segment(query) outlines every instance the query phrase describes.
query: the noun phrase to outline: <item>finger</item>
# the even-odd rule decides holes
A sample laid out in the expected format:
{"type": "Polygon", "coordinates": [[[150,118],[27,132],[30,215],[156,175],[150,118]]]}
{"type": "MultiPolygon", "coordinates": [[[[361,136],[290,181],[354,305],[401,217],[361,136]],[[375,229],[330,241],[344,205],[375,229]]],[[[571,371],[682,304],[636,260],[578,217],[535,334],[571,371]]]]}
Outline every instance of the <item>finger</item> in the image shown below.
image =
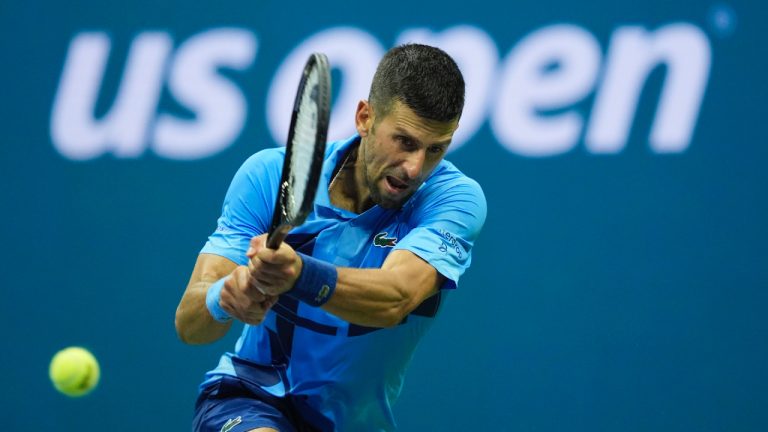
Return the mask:
{"type": "Polygon", "coordinates": [[[296,262],[289,264],[276,264],[262,261],[259,257],[253,257],[248,264],[248,268],[255,284],[257,281],[266,282],[277,283],[277,281],[288,281],[296,278],[300,267],[296,265],[299,260],[296,256],[296,262]]]}
{"type": "Polygon", "coordinates": [[[254,258],[256,258],[266,263],[272,263],[274,262],[277,251],[269,248],[261,248],[258,252],[254,254],[254,258]]]}
{"type": "Polygon", "coordinates": [[[243,305],[257,301],[262,301],[261,297],[261,291],[255,278],[251,272],[244,268],[243,275],[240,281],[240,287],[241,295],[240,300],[243,305]]]}
{"type": "Polygon", "coordinates": [[[219,304],[222,309],[234,317],[235,315],[237,300],[239,295],[237,286],[238,282],[237,272],[233,272],[231,276],[226,279],[220,294],[219,304]]]}
{"type": "Polygon", "coordinates": [[[258,258],[252,258],[248,263],[248,289],[259,289],[259,287],[263,282],[265,275],[267,271],[264,267],[264,263],[258,258]]]}
{"type": "Polygon", "coordinates": [[[279,291],[279,286],[274,281],[270,280],[258,280],[255,284],[256,289],[262,296],[259,301],[263,301],[267,296],[271,296],[276,295],[279,291]]]}
{"type": "Polygon", "coordinates": [[[275,295],[265,295],[265,298],[261,303],[264,313],[265,313],[270,309],[278,302],[279,298],[279,296],[275,295]]]}
{"type": "Polygon", "coordinates": [[[265,300],[262,302],[263,308],[264,306],[265,311],[271,309],[277,302],[279,297],[277,296],[273,296],[269,295],[271,296],[266,296],[265,300]]]}
{"type": "Polygon", "coordinates": [[[263,263],[259,266],[258,271],[251,272],[256,279],[275,282],[278,281],[284,281],[290,279],[293,273],[292,266],[288,265],[278,265],[266,263],[263,263]]]}
{"type": "Polygon", "coordinates": [[[250,282],[251,282],[247,292],[247,296],[254,302],[261,303],[265,298],[265,293],[268,289],[264,282],[259,281],[251,279],[250,282]]]}
{"type": "Polygon", "coordinates": [[[247,266],[251,274],[257,273],[259,272],[261,267],[263,263],[258,257],[251,257],[248,262],[247,266]]]}
{"type": "Polygon", "coordinates": [[[219,306],[226,312],[230,315],[232,315],[232,310],[231,306],[232,302],[232,296],[231,292],[227,288],[227,283],[225,280],[225,284],[220,293],[219,300],[219,306]]]}
{"type": "Polygon", "coordinates": [[[264,249],[265,244],[267,235],[263,234],[258,236],[252,237],[250,241],[249,248],[245,254],[250,258],[251,258],[257,254],[260,250],[264,249]]]}
{"type": "Polygon", "coordinates": [[[279,262],[276,263],[263,260],[258,256],[255,256],[249,260],[247,267],[251,274],[256,278],[264,275],[269,277],[280,278],[290,277],[293,273],[290,269],[295,266],[297,260],[299,260],[298,256],[295,256],[295,260],[287,263],[279,262]]]}
{"type": "Polygon", "coordinates": [[[276,250],[274,250],[267,248],[263,248],[254,255],[266,263],[282,265],[292,263],[297,259],[297,255],[293,248],[286,243],[281,243],[280,247],[276,250]]]}
{"type": "Polygon", "coordinates": [[[264,286],[269,283],[270,277],[265,275],[262,263],[258,259],[254,259],[249,265],[247,274],[246,289],[248,296],[259,301],[264,300],[261,297],[265,292],[264,286]]]}
{"type": "Polygon", "coordinates": [[[265,284],[252,277],[249,277],[249,279],[247,291],[247,295],[249,298],[258,299],[259,302],[262,299],[258,296],[263,296],[265,292],[265,284]]]}
{"type": "Polygon", "coordinates": [[[267,264],[262,261],[257,257],[253,257],[248,263],[249,279],[249,285],[255,285],[259,279],[262,279],[266,277],[271,277],[265,275],[270,275],[275,272],[269,268],[267,264]]]}
{"type": "Polygon", "coordinates": [[[233,277],[235,281],[235,286],[233,287],[238,294],[240,295],[245,292],[249,284],[250,274],[247,268],[240,266],[235,269],[233,273],[233,277]]]}

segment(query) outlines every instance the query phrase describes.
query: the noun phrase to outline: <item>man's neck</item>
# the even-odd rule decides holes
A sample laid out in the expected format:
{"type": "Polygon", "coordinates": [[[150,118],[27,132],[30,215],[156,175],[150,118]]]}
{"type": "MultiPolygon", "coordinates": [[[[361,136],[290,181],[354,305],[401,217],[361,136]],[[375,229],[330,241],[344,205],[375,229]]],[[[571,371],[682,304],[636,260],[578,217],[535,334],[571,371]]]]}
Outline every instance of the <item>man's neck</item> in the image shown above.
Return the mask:
{"type": "Polygon", "coordinates": [[[361,144],[357,144],[355,147],[348,151],[347,155],[342,159],[335,175],[331,181],[329,187],[329,193],[330,201],[334,206],[360,214],[374,205],[370,198],[370,193],[365,184],[365,174],[364,169],[365,165],[362,160],[363,156],[359,150],[361,144]]]}

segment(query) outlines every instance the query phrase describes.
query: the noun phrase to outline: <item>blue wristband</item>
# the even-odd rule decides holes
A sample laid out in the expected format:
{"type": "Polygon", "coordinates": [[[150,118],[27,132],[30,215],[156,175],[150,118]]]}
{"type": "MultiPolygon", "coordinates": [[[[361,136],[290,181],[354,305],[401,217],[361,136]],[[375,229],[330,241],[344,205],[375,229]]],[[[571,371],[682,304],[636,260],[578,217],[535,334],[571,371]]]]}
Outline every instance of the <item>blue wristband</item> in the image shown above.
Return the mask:
{"type": "Polygon", "coordinates": [[[289,291],[286,294],[309,305],[318,307],[326,303],[329,299],[335,290],[337,281],[337,271],[335,266],[302,253],[298,253],[303,262],[302,271],[293,288],[289,291]]]}
{"type": "Polygon", "coordinates": [[[233,318],[225,311],[220,307],[220,294],[226,278],[222,278],[210,286],[206,295],[206,305],[209,312],[216,321],[223,322],[227,322],[233,318]]]}

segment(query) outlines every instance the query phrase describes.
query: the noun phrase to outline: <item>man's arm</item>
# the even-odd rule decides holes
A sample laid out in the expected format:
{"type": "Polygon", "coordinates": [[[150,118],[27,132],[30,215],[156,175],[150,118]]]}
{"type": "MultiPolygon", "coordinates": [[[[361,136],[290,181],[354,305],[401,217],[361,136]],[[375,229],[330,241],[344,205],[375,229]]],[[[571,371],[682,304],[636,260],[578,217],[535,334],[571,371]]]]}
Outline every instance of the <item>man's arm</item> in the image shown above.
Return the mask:
{"type": "MultiPolygon", "coordinates": [[[[425,300],[436,293],[445,279],[435,268],[410,251],[404,250],[394,250],[387,258],[380,269],[337,268],[335,292],[321,308],[349,322],[360,325],[375,327],[391,327],[397,325],[413,310],[425,300]]],[[[293,288],[303,269],[304,264],[300,256],[287,244],[282,244],[278,250],[271,250],[265,246],[266,235],[253,237],[247,254],[251,261],[249,265],[258,289],[269,294],[276,295],[288,292],[293,288]]]]}
{"type": "Polygon", "coordinates": [[[245,323],[256,325],[262,321],[267,311],[274,303],[276,299],[270,296],[266,296],[257,290],[253,283],[248,267],[240,266],[226,258],[211,254],[200,254],[185,292],[177,308],[175,322],[177,333],[183,342],[191,344],[202,344],[214,342],[224,336],[231,326],[231,321],[219,322],[212,317],[206,305],[206,298],[209,288],[218,280],[226,277],[220,296],[220,307],[230,315],[245,323]]]}
{"type": "Polygon", "coordinates": [[[189,344],[203,344],[212,342],[224,336],[231,326],[231,322],[221,323],[213,319],[206,307],[206,295],[209,287],[216,281],[232,272],[238,266],[234,262],[220,256],[209,254],[199,254],[189,282],[176,311],[175,322],[177,334],[182,341],[189,344]]]}
{"type": "Polygon", "coordinates": [[[406,316],[428,298],[437,293],[445,278],[436,271],[432,266],[410,251],[398,250],[391,252],[380,269],[338,268],[338,277],[335,291],[327,303],[322,306],[323,309],[345,320],[359,325],[375,327],[390,327],[398,325],[406,316]]]}

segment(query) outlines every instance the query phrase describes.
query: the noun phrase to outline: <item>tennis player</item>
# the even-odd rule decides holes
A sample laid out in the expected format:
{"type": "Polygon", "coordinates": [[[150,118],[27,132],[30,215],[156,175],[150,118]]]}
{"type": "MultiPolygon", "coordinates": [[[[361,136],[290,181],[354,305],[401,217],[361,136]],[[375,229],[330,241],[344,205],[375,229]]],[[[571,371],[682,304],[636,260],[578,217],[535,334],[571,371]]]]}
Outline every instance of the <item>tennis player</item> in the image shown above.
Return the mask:
{"type": "Polygon", "coordinates": [[[284,157],[284,148],[265,149],[250,157],[235,175],[227,193],[217,227],[201,251],[176,313],[176,329],[182,341],[192,344],[210,343],[225,335],[235,320],[246,324],[233,352],[223,354],[217,366],[205,375],[195,409],[193,428],[199,431],[375,431],[396,429],[392,406],[401,391],[404,374],[417,343],[431,325],[439,309],[470,264],[472,248],[486,217],[486,203],[481,187],[443,158],[459,123],[464,101],[464,80],[456,64],[445,52],[433,47],[411,44],[392,48],[381,61],[374,76],[368,100],[359,101],[355,116],[357,134],[346,140],[328,143],[314,210],[302,226],[294,228],[277,251],[265,247],[284,157]]]}

